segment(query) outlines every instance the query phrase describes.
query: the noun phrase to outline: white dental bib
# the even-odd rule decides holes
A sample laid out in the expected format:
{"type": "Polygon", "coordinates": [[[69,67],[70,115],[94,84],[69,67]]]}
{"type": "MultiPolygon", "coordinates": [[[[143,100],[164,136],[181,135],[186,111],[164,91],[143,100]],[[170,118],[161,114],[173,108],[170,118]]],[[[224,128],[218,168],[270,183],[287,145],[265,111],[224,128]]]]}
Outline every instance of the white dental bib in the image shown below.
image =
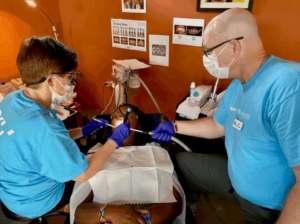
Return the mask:
{"type": "MultiPolygon", "coordinates": [[[[114,152],[108,160],[101,171],[84,183],[80,184],[76,183],[70,202],[70,222],[73,223],[76,208],[81,204],[91,191],[93,191],[94,197],[93,201],[102,204],[141,204],[164,203],[169,203],[176,202],[173,192],[173,186],[179,191],[184,203],[185,204],[185,198],[184,193],[175,175],[172,162],[167,151],[160,147],[152,145],[138,146],[123,147],[114,152]]],[[[183,210],[177,223],[184,223],[185,211],[185,205],[183,210]]]]}
{"type": "Polygon", "coordinates": [[[177,202],[173,195],[173,180],[172,176],[174,171],[173,165],[166,150],[156,146],[147,146],[133,146],[121,148],[112,154],[101,171],[88,180],[95,195],[94,201],[105,204],[133,204],[162,203],[168,203],[177,202]]]}

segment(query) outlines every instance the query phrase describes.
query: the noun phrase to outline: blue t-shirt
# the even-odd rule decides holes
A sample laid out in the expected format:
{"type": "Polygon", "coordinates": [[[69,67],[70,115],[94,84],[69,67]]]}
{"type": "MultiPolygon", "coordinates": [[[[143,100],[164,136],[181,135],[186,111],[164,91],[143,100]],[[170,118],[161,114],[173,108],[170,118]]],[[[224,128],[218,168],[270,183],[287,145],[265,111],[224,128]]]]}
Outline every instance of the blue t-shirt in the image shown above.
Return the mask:
{"type": "Polygon", "coordinates": [[[288,194],[295,183],[295,176],[292,169],[300,164],[300,64],[283,60],[271,55],[266,62],[248,82],[242,83],[237,80],[232,81],[225,94],[222,102],[214,118],[216,122],[224,126],[225,134],[225,141],[228,157],[228,167],[230,179],[235,190],[240,196],[255,204],[268,208],[281,210],[283,207],[288,194]]]}
{"type": "Polygon", "coordinates": [[[84,156],[79,150],[77,145],[70,137],[68,132],[65,128],[63,123],[59,120],[51,109],[46,109],[34,101],[26,97],[22,91],[18,91],[7,96],[0,104],[0,199],[10,210],[19,215],[30,218],[34,218],[46,213],[56,206],[62,197],[64,190],[64,183],[73,179],[80,175],[87,169],[88,163],[84,156]]]}

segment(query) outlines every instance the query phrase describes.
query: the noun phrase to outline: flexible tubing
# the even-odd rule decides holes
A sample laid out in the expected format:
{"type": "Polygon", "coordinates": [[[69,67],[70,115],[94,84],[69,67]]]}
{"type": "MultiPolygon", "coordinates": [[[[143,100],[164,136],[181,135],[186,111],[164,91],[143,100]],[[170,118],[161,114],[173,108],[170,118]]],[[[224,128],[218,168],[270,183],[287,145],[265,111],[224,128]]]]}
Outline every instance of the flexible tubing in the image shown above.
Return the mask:
{"type": "Polygon", "coordinates": [[[161,113],[161,110],[158,104],[150,90],[143,80],[137,75],[134,75],[135,79],[136,77],[145,89],[150,97],[155,106],[157,111],[160,113],[161,113]]]}

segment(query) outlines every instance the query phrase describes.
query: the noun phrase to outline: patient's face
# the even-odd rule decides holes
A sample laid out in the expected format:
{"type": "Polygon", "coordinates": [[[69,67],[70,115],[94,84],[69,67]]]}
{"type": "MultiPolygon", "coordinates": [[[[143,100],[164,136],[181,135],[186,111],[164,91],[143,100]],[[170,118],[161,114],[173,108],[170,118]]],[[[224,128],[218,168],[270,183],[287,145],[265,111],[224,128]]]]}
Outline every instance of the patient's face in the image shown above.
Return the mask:
{"type": "MultiPolygon", "coordinates": [[[[124,105],[122,106],[120,106],[117,110],[113,112],[111,116],[112,118],[112,124],[113,126],[117,126],[124,122],[124,120],[126,116],[127,113],[127,122],[129,122],[130,127],[136,129],[138,128],[138,117],[136,113],[137,112],[131,111],[133,112],[128,112],[129,105],[124,105]]],[[[125,141],[123,145],[126,146],[134,145],[135,136],[135,132],[131,132],[128,139],[125,141]]]]}

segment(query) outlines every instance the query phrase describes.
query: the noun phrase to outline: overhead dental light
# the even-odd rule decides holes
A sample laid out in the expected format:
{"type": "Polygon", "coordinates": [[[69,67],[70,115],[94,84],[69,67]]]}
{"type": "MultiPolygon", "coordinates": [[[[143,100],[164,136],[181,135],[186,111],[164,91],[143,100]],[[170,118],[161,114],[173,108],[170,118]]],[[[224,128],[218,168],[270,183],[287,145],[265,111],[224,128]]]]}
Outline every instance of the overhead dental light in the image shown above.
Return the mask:
{"type": "Polygon", "coordinates": [[[37,6],[37,2],[36,4],[35,0],[25,0],[26,4],[30,7],[32,8],[36,8],[37,6]]]}
{"type": "Polygon", "coordinates": [[[53,34],[56,40],[58,40],[58,34],[55,24],[51,18],[43,8],[39,7],[36,1],[34,0],[25,0],[26,3],[29,7],[38,9],[39,12],[46,18],[49,23],[50,23],[53,34]]]}

